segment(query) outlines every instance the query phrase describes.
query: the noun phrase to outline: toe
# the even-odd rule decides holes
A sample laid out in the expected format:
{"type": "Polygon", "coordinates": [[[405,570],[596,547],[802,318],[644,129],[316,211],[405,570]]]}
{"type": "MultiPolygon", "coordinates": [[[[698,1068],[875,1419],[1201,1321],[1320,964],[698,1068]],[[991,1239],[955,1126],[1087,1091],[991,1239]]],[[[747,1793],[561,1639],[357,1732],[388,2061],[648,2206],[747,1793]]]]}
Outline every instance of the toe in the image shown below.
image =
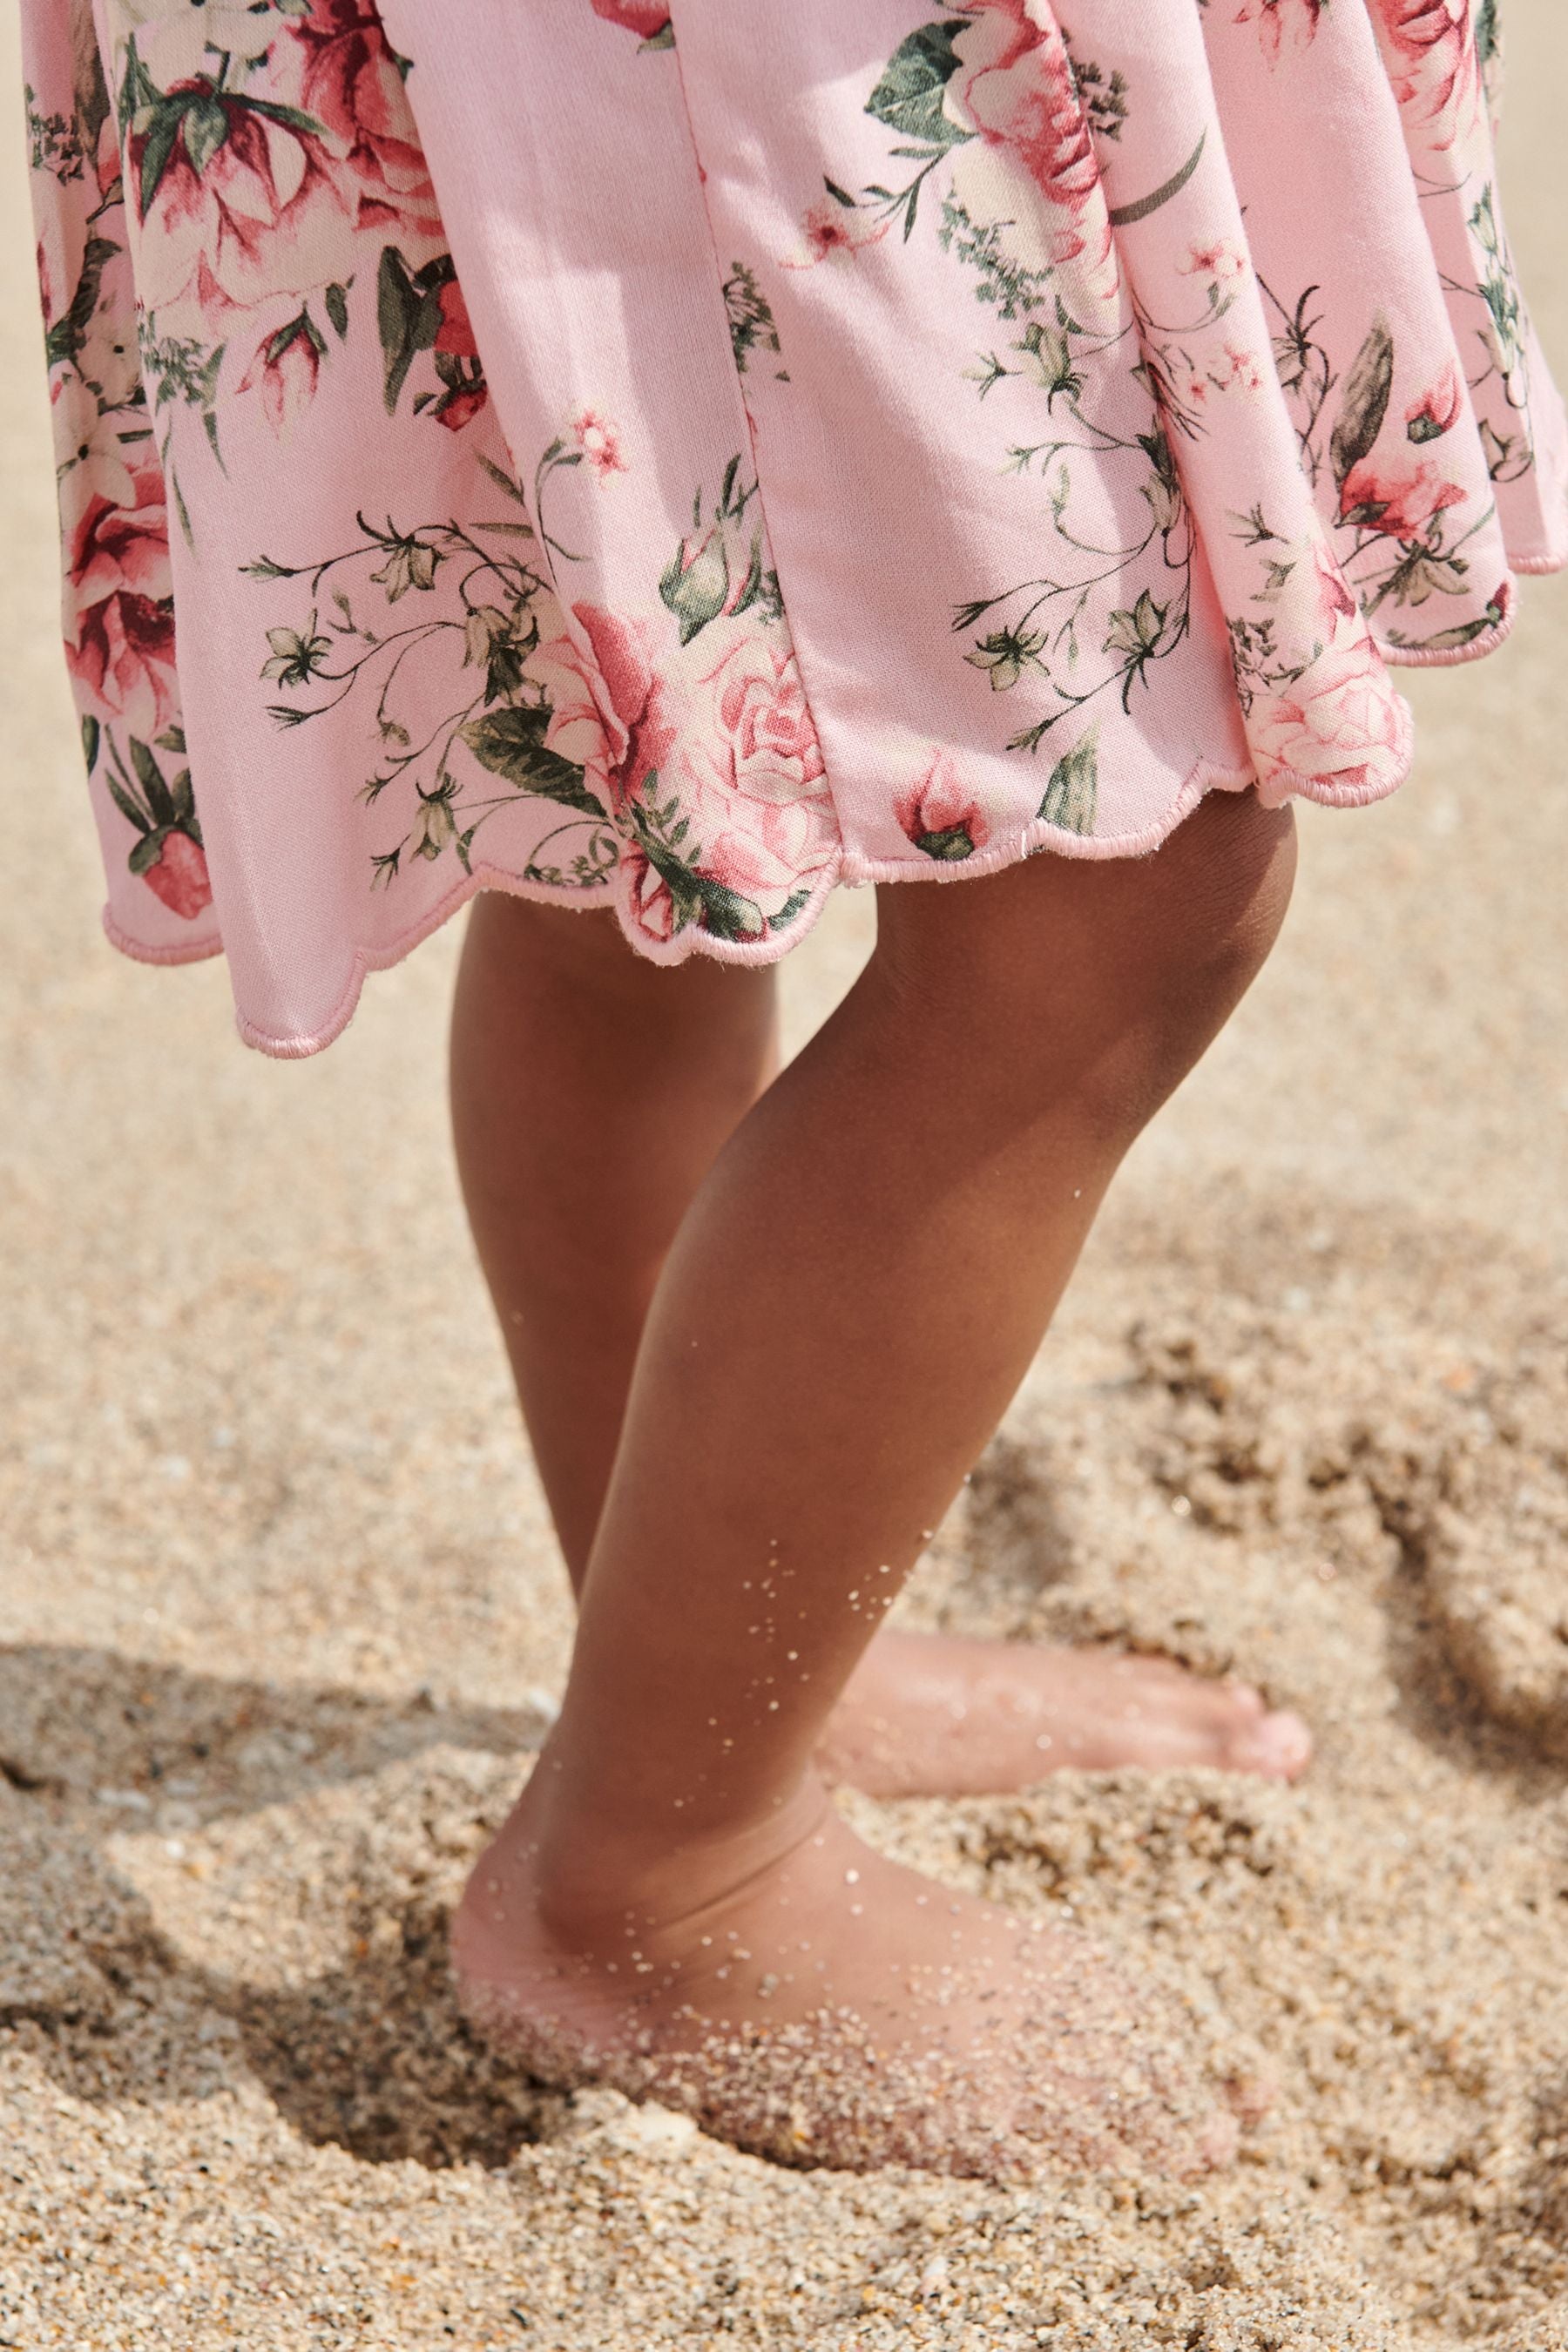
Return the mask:
{"type": "Polygon", "coordinates": [[[1239,2145],[1240,2134],[1237,2117],[1227,2109],[1217,2109],[1199,2133],[1196,2145],[1196,2161],[1193,2168],[1197,2173],[1221,2170],[1234,2163],[1239,2145]]]}
{"type": "Polygon", "coordinates": [[[1237,1727],[1227,1745],[1226,1761],[1232,1769],[1252,1771],[1266,1777],[1293,1781],[1305,1770],[1313,1751],[1310,1728],[1302,1718],[1288,1709],[1268,1713],[1256,1722],[1237,1727]]]}
{"type": "Polygon", "coordinates": [[[1229,2077],[1222,2086],[1230,2110],[1242,2128],[1256,2126],[1270,2112],[1276,2099],[1276,2086],[1272,2081],[1256,2073],[1239,2073],[1229,2077]]]}

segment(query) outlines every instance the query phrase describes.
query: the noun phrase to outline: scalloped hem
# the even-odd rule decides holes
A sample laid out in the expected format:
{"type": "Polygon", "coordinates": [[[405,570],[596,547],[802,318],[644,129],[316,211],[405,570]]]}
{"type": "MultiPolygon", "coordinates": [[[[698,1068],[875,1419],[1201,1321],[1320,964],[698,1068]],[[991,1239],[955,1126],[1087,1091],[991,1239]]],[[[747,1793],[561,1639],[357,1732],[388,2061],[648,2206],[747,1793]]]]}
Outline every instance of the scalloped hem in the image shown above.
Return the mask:
{"type": "MultiPolygon", "coordinates": [[[[784,931],[752,941],[718,940],[693,926],[667,941],[650,940],[630,918],[628,869],[623,865],[605,884],[577,889],[534,882],[494,866],[478,866],[415,923],[382,947],[355,946],[347,980],[328,1018],[310,1031],[280,1034],[259,1026],[237,1002],[234,1019],[242,1042],[274,1060],[301,1060],[321,1052],[344,1032],[358,1007],[368,973],[397,965],[485,889],[584,913],[615,911],[632,950],[657,965],[674,966],[698,953],[718,962],[749,965],[778,962],[814,929],[835,888],[900,883],[953,883],[1005,869],[1045,850],[1087,861],[1152,855],[1211,792],[1257,789],[1262,804],[1274,807],[1296,797],[1335,808],[1359,806],[1390,796],[1409,778],[1414,727],[1401,698],[1405,720],[1394,772],[1373,784],[1339,785],[1287,772],[1260,786],[1252,770],[1226,768],[1204,758],[1195,762],[1162,819],[1140,832],[1103,837],[1083,836],[1038,818],[1022,831],[960,860],[868,856],[843,849],[814,876],[809,897],[784,931]]],[[[225,953],[221,938],[210,933],[179,945],[142,943],[123,930],[105,908],[104,934],[118,950],[139,963],[171,965],[209,961],[225,953]]]]}
{"type": "Polygon", "coordinates": [[[140,941],[122,930],[115,920],[110,906],[106,903],[100,912],[101,928],[110,943],[128,959],[147,965],[175,966],[213,960],[226,953],[221,933],[204,933],[185,943],[154,944],[140,941]]]}
{"type": "Polygon", "coordinates": [[[1526,576],[1544,576],[1557,573],[1568,568],[1568,541],[1560,550],[1543,556],[1511,560],[1511,569],[1517,573],[1526,576]]]}
{"type": "Polygon", "coordinates": [[[1515,593],[1518,578],[1549,576],[1568,569],[1568,538],[1566,534],[1561,546],[1540,556],[1518,558],[1510,555],[1502,617],[1497,625],[1461,646],[1438,648],[1400,646],[1386,641],[1372,631],[1373,641],[1384,661],[1391,667],[1453,667],[1487,656],[1506,642],[1515,630],[1520,603],[1515,593]]]}

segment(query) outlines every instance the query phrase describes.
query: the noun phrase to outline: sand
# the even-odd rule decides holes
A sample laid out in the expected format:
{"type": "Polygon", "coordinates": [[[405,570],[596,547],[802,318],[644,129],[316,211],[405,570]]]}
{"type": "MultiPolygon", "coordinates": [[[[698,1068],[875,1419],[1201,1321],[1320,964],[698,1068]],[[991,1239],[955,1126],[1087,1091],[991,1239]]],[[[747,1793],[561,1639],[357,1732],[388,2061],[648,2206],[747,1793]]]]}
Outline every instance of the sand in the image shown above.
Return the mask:
{"type": "MultiPolygon", "coordinates": [[[[101,2352],[687,2346],[1218,2352],[1546,2352],[1568,2343],[1568,1068],[1563,583],[1530,583],[1515,640],[1484,666],[1415,678],[1421,767],[1396,802],[1356,815],[1307,814],[1301,891],[1281,949],[1228,1034],[1128,1164],[1056,1334],[904,1604],[910,1621],[1117,1639],[1247,1674],[1313,1720],[1321,1758],[1294,1790],[1216,1775],[1059,1778],[1022,1801],[847,1805],[868,1837],[953,1883],[1100,1933],[1184,1989],[1278,2076],[1279,2102],[1233,2174],[1198,2188],[1061,2176],[1022,2188],[776,2169],[614,2095],[542,2095],[479,2052],[456,2018],[441,1958],[444,1913],[542,1731],[570,1640],[566,1590],[464,1235],[443,1130],[441,1040],[455,933],[371,984],[353,1031],[315,1064],[270,1066],[236,1043],[221,966],[150,972],[117,961],[99,938],[97,865],[55,635],[50,469],[15,110],[5,124],[0,303],[7,827],[0,1273],[0,2344],[101,2352]]],[[[1568,377],[1562,127],[1568,22],[1553,0],[1512,0],[1511,218],[1549,349],[1568,377]]],[[[785,967],[795,1037],[818,1021],[865,953],[869,906],[854,895],[785,967]]]]}

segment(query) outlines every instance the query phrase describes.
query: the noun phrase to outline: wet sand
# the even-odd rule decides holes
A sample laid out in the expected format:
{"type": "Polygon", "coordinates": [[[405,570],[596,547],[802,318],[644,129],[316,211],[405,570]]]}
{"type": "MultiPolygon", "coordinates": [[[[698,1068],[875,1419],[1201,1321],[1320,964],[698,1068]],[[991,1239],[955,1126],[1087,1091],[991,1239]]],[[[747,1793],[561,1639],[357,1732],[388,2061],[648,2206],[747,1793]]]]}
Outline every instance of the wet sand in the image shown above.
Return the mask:
{"type": "MultiPolygon", "coordinates": [[[[1405,2352],[1472,2344],[1532,2352],[1568,2345],[1568,968],[1566,587],[1528,582],[1516,637],[1482,666],[1414,677],[1420,767],[1396,801],[1358,814],[1305,814],[1302,886],[1282,946],[1230,1032],[1128,1164],[1056,1334],[903,1605],[907,1622],[1116,1640],[1249,1676],[1314,1721],[1321,1759],[1292,1790],[1216,1775],[1059,1778],[1024,1801],[845,1804],[885,1850],[1029,1913],[1080,1924],[1152,1964],[1278,2077],[1279,2101],[1232,2175],[1199,2187],[1056,2176],[1025,2187],[781,2170],[611,2094],[538,2095],[479,2050],[457,2019],[442,1960],[444,1914],[541,1732],[570,1640],[567,1593],[464,1234],[444,1135],[441,1045],[455,931],[371,984],[349,1035],[313,1064],[270,1066],[236,1042],[222,966],[138,970],[101,942],[98,866],[56,637],[52,492],[15,106],[5,128],[0,394],[8,789],[0,1334],[0,2345],[199,2352],[734,2345],[1007,2352],[1405,2352]]],[[[1510,226],[1549,351],[1568,380],[1563,116],[1568,22],[1552,0],[1511,0],[1510,226]]],[[[785,967],[795,1037],[821,1018],[864,954],[870,907],[852,895],[785,967]]],[[[15,0],[5,0],[0,56],[14,82],[15,0]]]]}

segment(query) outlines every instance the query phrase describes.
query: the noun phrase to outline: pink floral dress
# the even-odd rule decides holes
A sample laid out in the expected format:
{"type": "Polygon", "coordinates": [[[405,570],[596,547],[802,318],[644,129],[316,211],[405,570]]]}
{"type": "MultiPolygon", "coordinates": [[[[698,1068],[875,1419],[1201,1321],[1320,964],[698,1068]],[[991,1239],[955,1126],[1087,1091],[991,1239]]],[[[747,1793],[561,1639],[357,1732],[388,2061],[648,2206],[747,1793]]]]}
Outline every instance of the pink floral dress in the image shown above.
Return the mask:
{"type": "Polygon", "coordinates": [[[1044,850],[1099,857],[1148,851],[1214,786],[1352,805],[1390,793],[1410,764],[1410,717],[1389,667],[1485,654],[1512,625],[1517,577],[1568,557],[1568,432],[1513,277],[1494,170],[1497,0],[23,0],[32,167],[60,484],[67,649],[109,878],[110,938],[151,961],[227,952],[243,1036],[280,1055],[315,1051],[349,1020],[365,969],[395,961],[482,886],[616,911],[633,943],[653,958],[776,959],[807,930],[835,883],[964,877],[1044,850]]]}

